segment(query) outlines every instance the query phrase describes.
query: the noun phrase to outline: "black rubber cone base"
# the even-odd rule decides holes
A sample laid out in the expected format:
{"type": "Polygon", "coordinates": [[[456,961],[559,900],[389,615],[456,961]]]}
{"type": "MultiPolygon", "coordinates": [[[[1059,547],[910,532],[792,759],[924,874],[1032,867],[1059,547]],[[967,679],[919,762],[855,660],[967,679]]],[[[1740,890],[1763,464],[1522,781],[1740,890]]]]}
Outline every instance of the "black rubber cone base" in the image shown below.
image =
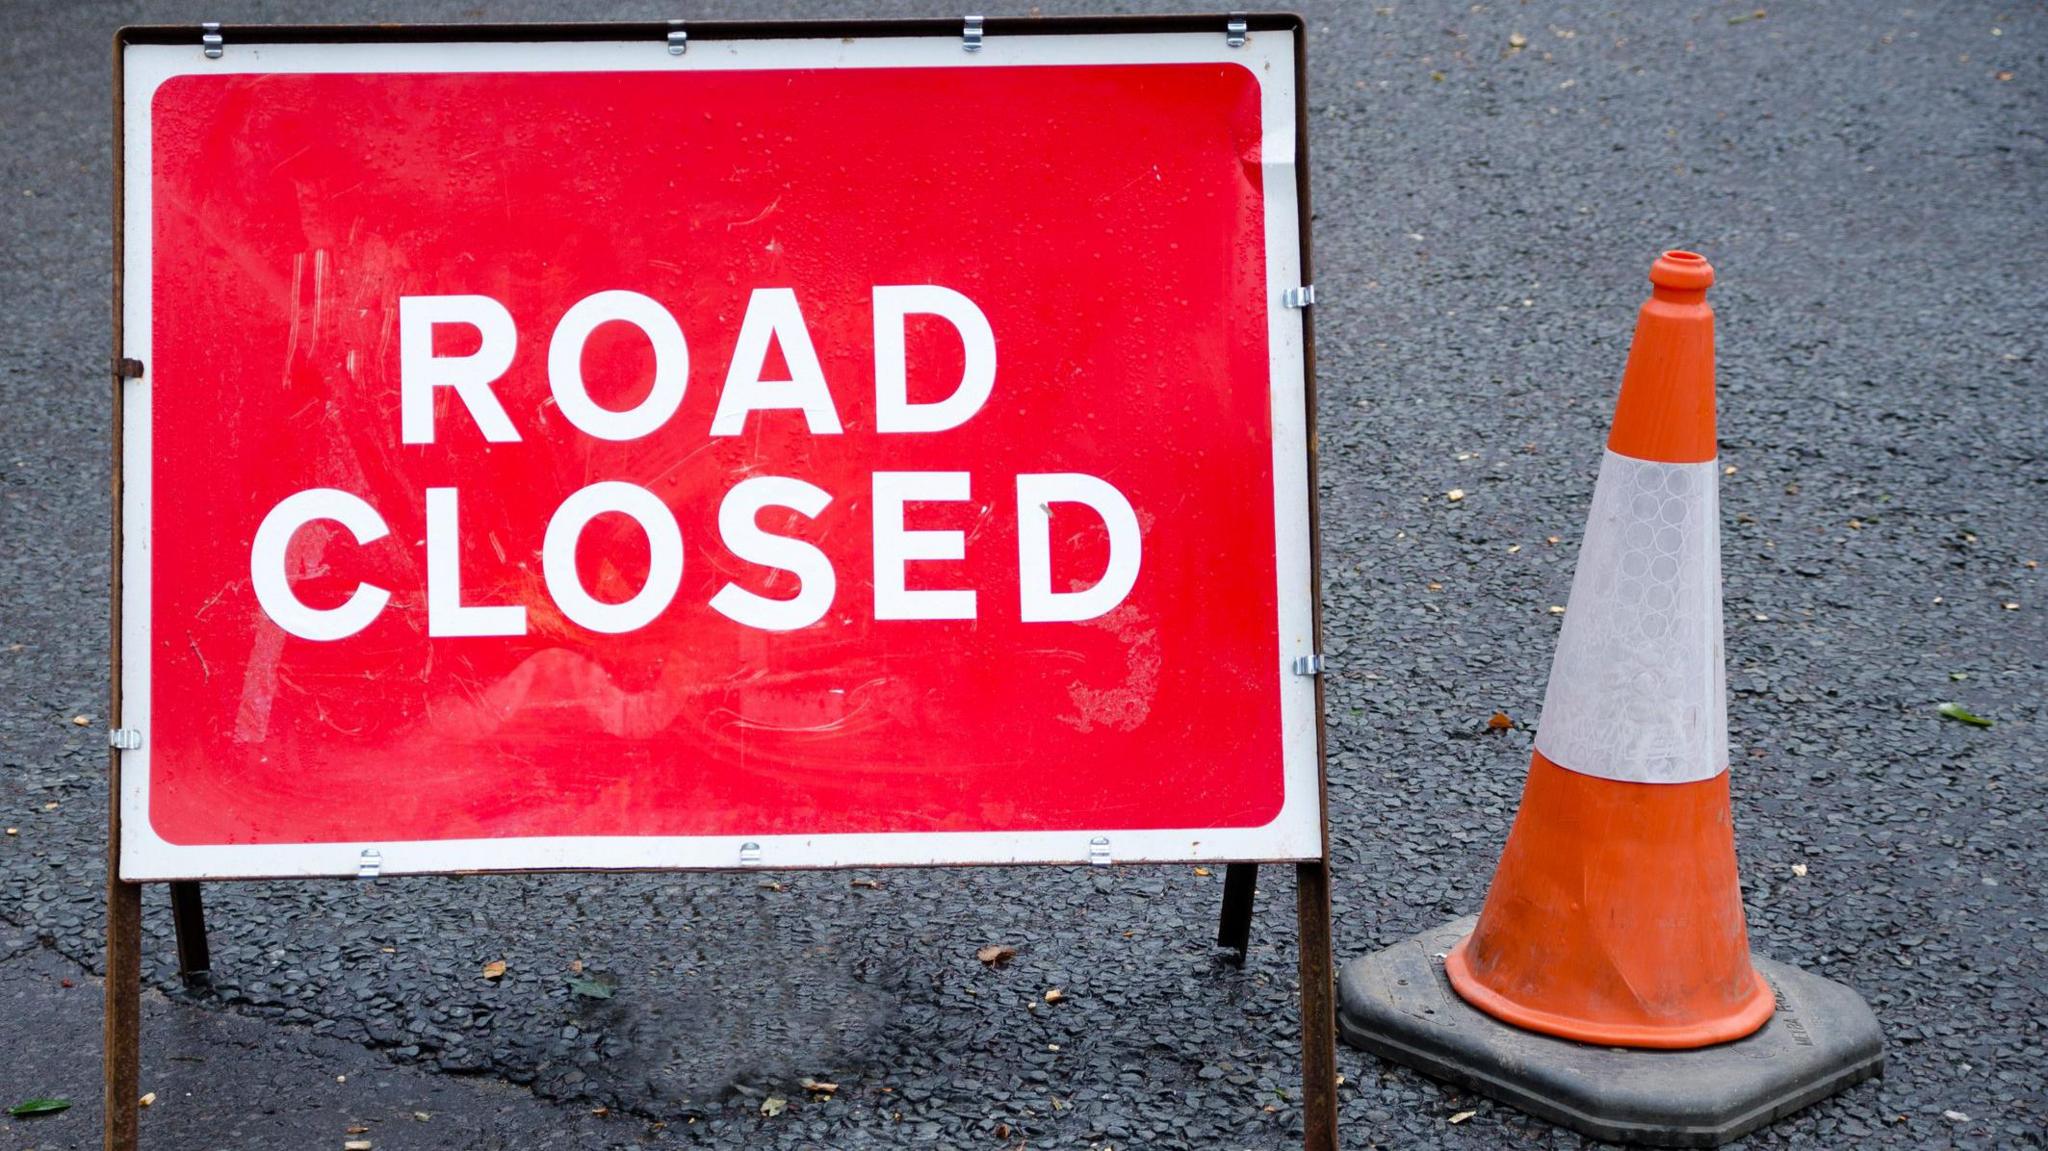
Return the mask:
{"type": "Polygon", "coordinates": [[[1589,1046],[1518,1029],[1477,1011],[1456,995],[1445,975],[1442,956],[1474,926],[1470,916],[1344,965],[1339,980],[1340,1030],[1347,1043],[1471,1089],[1596,1139],[1669,1147],[1715,1147],[1883,1071],[1882,1038],[1875,1016],[1854,990],[1757,955],[1752,961],[1777,994],[1777,1012],[1759,1032],[1738,1041],[1691,1051],[1651,1051],[1589,1046]]]}

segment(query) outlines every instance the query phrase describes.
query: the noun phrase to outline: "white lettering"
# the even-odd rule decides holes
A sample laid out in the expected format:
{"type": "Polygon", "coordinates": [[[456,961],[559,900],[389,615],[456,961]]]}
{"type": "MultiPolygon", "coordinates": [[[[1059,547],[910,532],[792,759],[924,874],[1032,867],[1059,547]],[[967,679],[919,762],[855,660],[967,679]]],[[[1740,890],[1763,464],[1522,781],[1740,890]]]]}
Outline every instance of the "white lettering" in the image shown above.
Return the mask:
{"type": "Polygon", "coordinates": [[[684,396],[688,371],[688,350],[684,334],[672,315],[658,301],[631,291],[613,290],[594,293],[571,307],[556,326],[548,350],[548,374],[551,391],[562,414],[579,429],[595,437],[611,441],[628,441],[647,435],[661,427],[676,411],[684,396]],[[640,329],[652,345],[655,363],[653,383],[648,395],[636,406],[622,412],[596,405],[589,394],[582,374],[581,357],[588,338],[599,325],[613,321],[627,322],[640,329]]]}
{"type": "Polygon", "coordinates": [[[566,618],[594,632],[616,634],[635,630],[653,621],[669,604],[679,587],[684,563],[680,531],[669,509],[651,491],[622,481],[603,481],[580,489],[563,502],[549,522],[543,540],[543,575],[550,594],[566,618]],[[620,512],[635,519],[647,536],[650,554],[648,575],[640,591],[623,603],[611,604],[593,598],[583,586],[576,564],[576,548],[584,528],[595,516],[609,512],[620,512]]]}
{"type": "Polygon", "coordinates": [[[434,388],[452,387],[489,442],[517,442],[520,437],[489,386],[506,372],[515,356],[516,330],[511,314],[500,302],[482,295],[400,297],[400,372],[402,443],[434,443],[434,388]],[[433,352],[433,329],[440,324],[467,324],[479,330],[482,342],[477,352],[464,356],[436,356],[433,352]]]}
{"type": "Polygon", "coordinates": [[[292,539],[300,528],[316,520],[335,521],[350,531],[359,544],[368,544],[387,535],[389,528],[372,506],[357,496],[335,489],[319,488],[302,491],[284,499],[264,517],[253,540],[250,571],[253,589],[263,611],[286,632],[307,640],[330,641],[349,637],[369,625],[389,601],[389,592],[375,585],[359,584],[346,602],[332,609],[313,609],[302,603],[291,590],[285,562],[292,539]]]}
{"type": "Polygon", "coordinates": [[[910,590],[905,587],[905,563],[915,560],[960,560],[966,555],[964,531],[911,531],[904,528],[904,507],[907,502],[963,501],[970,498],[970,478],[967,472],[876,472],[872,476],[874,605],[875,619],[973,619],[976,615],[976,593],[972,590],[910,590]]]}
{"type": "Polygon", "coordinates": [[[799,408],[811,434],[839,434],[843,430],[793,289],[765,288],[752,291],[709,434],[716,436],[740,435],[751,411],[799,408]],[[772,382],[761,380],[771,337],[780,344],[792,378],[787,381],[772,382]]]}
{"type": "Polygon", "coordinates": [[[982,311],[962,293],[935,285],[878,286],[873,289],[874,320],[873,325],[878,432],[938,432],[957,427],[977,413],[991,395],[996,365],[995,344],[991,326],[982,311]],[[945,400],[915,404],[908,400],[908,374],[905,331],[908,314],[933,314],[949,322],[960,333],[966,358],[961,383],[945,400]]]}
{"type": "Polygon", "coordinates": [[[431,637],[526,635],[526,608],[520,605],[464,606],[462,602],[457,488],[450,487],[426,488],[426,521],[428,633],[431,637]]]}
{"type": "Polygon", "coordinates": [[[1130,504],[1117,489],[1099,478],[1077,473],[1017,475],[1020,596],[1022,622],[1083,621],[1101,616],[1121,603],[1135,584],[1141,561],[1141,541],[1138,521],[1130,504]],[[1050,505],[1054,503],[1080,503],[1094,510],[1108,529],[1110,553],[1105,572],[1091,588],[1064,592],[1052,589],[1050,550],[1050,505]]]}
{"type": "Polygon", "coordinates": [[[796,597],[771,600],[727,582],[712,598],[709,606],[736,622],[767,631],[787,631],[806,627],[824,617],[836,595],[836,575],[828,557],[813,544],[761,531],[755,518],[765,507],[788,507],[814,520],[832,500],[829,494],[812,484],[786,477],[760,476],[740,481],[724,498],[719,511],[719,530],[727,548],[741,560],[794,573],[801,583],[796,597]]]}

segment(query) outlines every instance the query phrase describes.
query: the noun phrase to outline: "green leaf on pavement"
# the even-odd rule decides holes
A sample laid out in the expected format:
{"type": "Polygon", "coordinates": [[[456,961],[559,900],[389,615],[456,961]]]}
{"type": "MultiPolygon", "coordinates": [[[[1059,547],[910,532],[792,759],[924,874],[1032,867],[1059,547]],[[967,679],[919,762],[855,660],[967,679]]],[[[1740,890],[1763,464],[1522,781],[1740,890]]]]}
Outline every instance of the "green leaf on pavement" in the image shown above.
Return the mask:
{"type": "Polygon", "coordinates": [[[586,978],[577,978],[569,980],[569,987],[572,994],[595,999],[611,999],[615,991],[615,982],[604,975],[586,978]]]}
{"type": "Polygon", "coordinates": [[[1940,704],[1938,711],[1944,717],[1977,727],[1992,727],[1995,721],[1976,715],[1954,702],[1940,704]]]}
{"type": "Polygon", "coordinates": [[[69,1109],[72,1105],[71,1100],[60,1098],[31,1098],[8,1108],[8,1114],[15,1117],[23,1117],[58,1113],[69,1109]]]}

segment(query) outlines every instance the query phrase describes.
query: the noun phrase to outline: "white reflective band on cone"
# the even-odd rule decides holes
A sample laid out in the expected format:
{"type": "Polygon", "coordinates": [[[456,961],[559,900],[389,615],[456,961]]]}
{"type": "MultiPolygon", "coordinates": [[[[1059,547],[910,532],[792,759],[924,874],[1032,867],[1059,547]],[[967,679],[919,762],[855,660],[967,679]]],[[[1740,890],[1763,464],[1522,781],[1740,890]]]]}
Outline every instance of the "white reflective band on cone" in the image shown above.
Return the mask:
{"type": "Polygon", "coordinates": [[[1561,768],[1621,782],[1680,783],[1709,779],[1727,769],[1728,758],[1719,529],[1717,461],[1685,464],[1639,461],[1610,451],[1602,462],[1536,737],[1536,750],[1561,768]]]}

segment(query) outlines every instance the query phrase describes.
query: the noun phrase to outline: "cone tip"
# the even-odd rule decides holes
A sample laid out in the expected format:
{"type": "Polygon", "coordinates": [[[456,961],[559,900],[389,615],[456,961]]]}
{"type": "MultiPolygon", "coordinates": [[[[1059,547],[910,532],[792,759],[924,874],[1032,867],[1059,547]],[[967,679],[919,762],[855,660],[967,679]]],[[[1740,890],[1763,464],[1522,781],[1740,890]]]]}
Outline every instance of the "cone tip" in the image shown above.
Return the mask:
{"type": "Polygon", "coordinates": [[[1649,276],[1653,285],[1681,291],[1704,291],[1714,283],[1714,269],[1702,255],[1684,250],[1668,250],[1653,263],[1649,276]]]}

